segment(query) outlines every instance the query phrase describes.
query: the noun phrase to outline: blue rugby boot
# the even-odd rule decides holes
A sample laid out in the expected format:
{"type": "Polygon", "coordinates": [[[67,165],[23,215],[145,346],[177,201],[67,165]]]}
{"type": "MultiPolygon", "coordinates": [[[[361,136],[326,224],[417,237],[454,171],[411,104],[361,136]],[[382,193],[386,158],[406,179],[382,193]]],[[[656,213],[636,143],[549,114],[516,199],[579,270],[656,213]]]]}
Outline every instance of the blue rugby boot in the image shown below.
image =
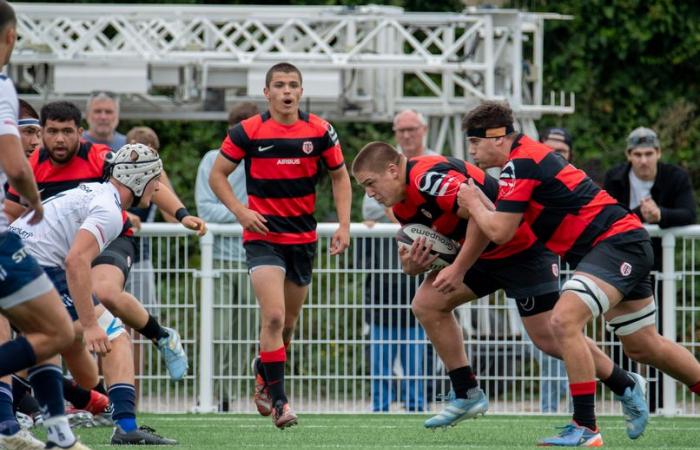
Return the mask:
{"type": "Polygon", "coordinates": [[[456,398],[452,390],[447,396],[448,404],[439,414],[427,420],[424,424],[425,427],[431,429],[448,427],[453,426],[466,419],[474,418],[479,414],[484,415],[488,409],[489,403],[485,393],[479,388],[475,388],[468,391],[468,396],[466,399],[460,398],[456,398]]]}
{"type": "Polygon", "coordinates": [[[185,376],[189,367],[187,356],[182,345],[180,335],[176,330],[167,327],[163,327],[168,333],[168,337],[158,338],[157,345],[170,375],[171,379],[175,381],[182,380],[185,376]]]}
{"type": "Polygon", "coordinates": [[[646,397],[646,389],[647,381],[640,375],[629,371],[628,374],[634,381],[635,385],[633,389],[628,387],[622,396],[615,395],[615,399],[621,402],[622,408],[626,423],[626,428],[627,434],[630,439],[636,439],[642,435],[648,422],[649,416],[649,412],[646,397]]]}
{"type": "Polygon", "coordinates": [[[603,447],[603,442],[602,437],[598,429],[594,431],[586,427],[578,425],[574,422],[563,427],[558,427],[562,431],[556,436],[543,439],[538,442],[538,446],[578,447],[603,447]]]}

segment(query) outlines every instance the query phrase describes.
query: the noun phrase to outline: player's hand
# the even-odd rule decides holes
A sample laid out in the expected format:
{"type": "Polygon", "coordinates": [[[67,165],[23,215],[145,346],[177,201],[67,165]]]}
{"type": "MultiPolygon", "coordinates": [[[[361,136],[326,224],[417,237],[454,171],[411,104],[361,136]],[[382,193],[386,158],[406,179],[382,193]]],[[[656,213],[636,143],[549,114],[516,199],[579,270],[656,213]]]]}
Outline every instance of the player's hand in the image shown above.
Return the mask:
{"type": "Polygon", "coordinates": [[[183,218],[181,222],[182,225],[191,230],[196,231],[198,236],[203,236],[207,231],[207,226],[205,221],[199,217],[195,216],[188,215],[183,218]]]}
{"type": "Polygon", "coordinates": [[[451,294],[458,290],[463,284],[463,280],[466,272],[454,264],[452,264],[440,270],[432,284],[438,291],[445,295],[451,294]]]}
{"type": "Polygon", "coordinates": [[[28,222],[31,226],[37,224],[43,220],[44,210],[43,205],[39,200],[35,204],[29,205],[27,210],[25,211],[24,215],[32,215],[28,222]]]}
{"type": "Polygon", "coordinates": [[[330,255],[337,255],[345,251],[349,247],[350,243],[350,235],[349,226],[340,225],[333,235],[331,240],[330,255]]]}
{"type": "Polygon", "coordinates": [[[265,224],[267,221],[261,214],[248,208],[244,208],[239,214],[236,214],[239,220],[239,222],[245,230],[253,232],[262,234],[266,234],[269,230],[265,224]]]}
{"type": "Polygon", "coordinates": [[[132,225],[132,230],[137,231],[141,229],[142,223],[140,217],[132,213],[128,212],[127,211],[127,216],[132,225]]]}
{"type": "Polygon", "coordinates": [[[457,198],[459,207],[469,210],[474,207],[477,203],[481,203],[480,194],[480,190],[475,184],[471,178],[464,183],[460,185],[457,198]]]}
{"type": "Polygon", "coordinates": [[[83,338],[88,351],[103,355],[108,354],[111,350],[111,345],[105,331],[97,324],[84,328],[83,333],[83,338]]]}
{"type": "Polygon", "coordinates": [[[415,239],[409,250],[404,247],[399,247],[399,254],[404,272],[409,275],[417,275],[426,271],[431,264],[438,258],[438,255],[431,254],[432,244],[426,244],[426,240],[423,236],[415,239]]]}

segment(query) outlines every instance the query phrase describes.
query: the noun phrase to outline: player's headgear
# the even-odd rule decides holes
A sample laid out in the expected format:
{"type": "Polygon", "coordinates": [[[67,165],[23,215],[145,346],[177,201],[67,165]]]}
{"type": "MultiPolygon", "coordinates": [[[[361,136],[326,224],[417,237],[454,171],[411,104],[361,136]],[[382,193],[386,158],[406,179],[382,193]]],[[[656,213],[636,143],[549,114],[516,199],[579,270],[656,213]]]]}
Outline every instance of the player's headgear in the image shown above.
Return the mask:
{"type": "Polygon", "coordinates": [[[126,144],[110,157],[111,163],[111,176],[130,189],[137,199],[142,196],[146,186],[150,181],[161,174],[162,170],[162,162],[157,152],[146,145],[136,143],[136,144],[126,144]]]}

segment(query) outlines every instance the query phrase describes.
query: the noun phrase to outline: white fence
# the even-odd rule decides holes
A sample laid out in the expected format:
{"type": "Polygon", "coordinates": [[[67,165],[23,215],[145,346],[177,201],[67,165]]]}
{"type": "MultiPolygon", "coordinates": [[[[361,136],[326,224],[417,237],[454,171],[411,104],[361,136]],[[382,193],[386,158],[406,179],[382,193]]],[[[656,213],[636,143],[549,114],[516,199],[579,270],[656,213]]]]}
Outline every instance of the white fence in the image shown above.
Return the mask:
{"type": "MultiPolygon", "coordinates": [[[[439,408],[435,401],[450,388],[448,379],[438,358],[423,334],[378,335],[381,323],[392,329],[407,329],[413,325],[410,309],[411,293],[419,280],[401,276],[393,241],[397,226],[380,224],[370,229],[360,224],[351,225],[352,247],[341,257],[330,257],[327,249],[335,224],[319,224],[319,247],[312,284],[290,348],[286,374],[288,393],[297,411],[358,413],[387,408],[393,412],[439,408]],[[392,345],[403,345],[403,353],[393,354],[392,345]],[[410,361],[401,364],[401,357],[410,354],[410,361]],[[382,371],[377,368],[388,362],[389,368],[382,371]]],[[[130,288],[164,324],[178,328],[190,358],[190,370],[185,382],[171,383],[153,345],[135,336],[140,410],[161,412],[208,411],[253,412],[250,361],[256,351],[259,317],[243,260],[221,260],[241,234],[240,226],[210,225],[210,232],[200,240],[177,224],[145,224],[140,232],[142,249],[150,250],[150,264],[136,264],[130,288]]],[[[561,388],[561,395],[551,391],[549,405],[557,405],[559,413],[567,413],[569,403],[565,372],[552,359],[543,359],[523,333],[513,301],[500,294],[459,307],[457,314],[464,331],[464,343],[481,384],[490,397],[490,413],[540,413],[547,386],[561,388]]],[[[656,274],[656,292],[663,294],[661,330],[665,336],[686,346],[696,357],[700,356],[700,308],[696,303],[696,283],[698,279],[700,225],[663,231],[650,226],[651,235],[663,237],[663,270],[656,274]]],[[[649,401],[654,412],[667,415],[700,415],[700,402],[684,386],[648,368],[631,365],[623,356],[618,343],[598,322],[587,331],[623,367],[641,372],[650,382],[649,401]]],[[[598,395],[598,412],[618,414],[620,409],[609,390],[602,388],[598,395]]]]}

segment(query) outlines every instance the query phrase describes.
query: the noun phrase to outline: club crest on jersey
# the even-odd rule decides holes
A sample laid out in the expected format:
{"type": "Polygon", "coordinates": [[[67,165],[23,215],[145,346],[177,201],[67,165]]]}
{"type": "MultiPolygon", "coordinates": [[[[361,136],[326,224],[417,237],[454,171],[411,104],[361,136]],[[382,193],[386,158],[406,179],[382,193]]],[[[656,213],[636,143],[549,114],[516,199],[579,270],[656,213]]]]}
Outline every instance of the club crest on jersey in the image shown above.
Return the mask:
{"type": "Polygon", "coordinates": [[[500,174],[499,181],[499,196],[504,198],[511,194],[515,187],[516,180],[515,169],[513,162],[509,161],[503,168],[500,174]]]}
{"type": "Polygon", "coordinates": [[[435,197],[452,195],[456,195],[460,184],[456,178],[443,173],[430,171],[420,175],[416,178],[416,184],[419,190],[435,197]]]}
{"type": "Polygon", "coordinates": [[[313,143],[310,141],[304,141],[302,145],[302,151],[307,155],[312,153],[314,149],[313,143]]]}
{"type": "Polygon", "coordinates": [[[430,219],[434,218],[433,217],[431,213],[427,210],[423,208],[420,209],[420,210],[423,215],[430,219]]]}
{"type": "Polygon", "coordinates": [[[632,271],[632,265],[627,262],[623,262],[620,267],[620,273],[625,277],[630,275],[632,271]]]}

